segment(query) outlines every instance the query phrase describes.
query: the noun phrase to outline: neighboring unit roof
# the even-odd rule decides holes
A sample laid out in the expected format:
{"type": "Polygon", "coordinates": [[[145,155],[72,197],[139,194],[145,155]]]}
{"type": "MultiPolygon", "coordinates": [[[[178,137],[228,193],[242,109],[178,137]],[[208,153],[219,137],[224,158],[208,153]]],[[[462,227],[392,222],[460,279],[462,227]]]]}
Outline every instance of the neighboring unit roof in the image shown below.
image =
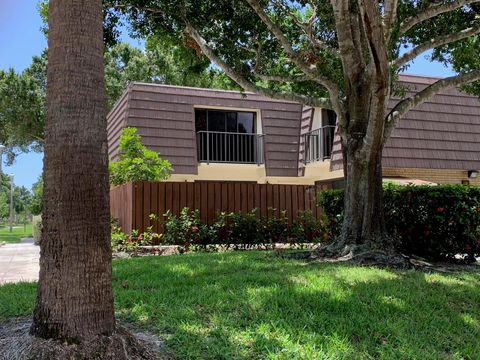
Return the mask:
{"type": "MultiPolygon", "coordinates": [[[[409,111],[398,123],[386,145],[383,152],[383,167],[410,168],[457,169],[480,169],[480,104],[479,99],[454,88],[442,91],[426,102],[409,111]]],[[[423,89],[440,78],[426,77],[414,75],[401,75],[400,80],[405,87],[407,97],[423,89]]],[[[332,156],[332,170],[342,169],[343,164],[340,143],[337,135],[332,156]]],[[[401,99],[397,97],[393,97],[389,104],[389,110],[401,99]]]]}

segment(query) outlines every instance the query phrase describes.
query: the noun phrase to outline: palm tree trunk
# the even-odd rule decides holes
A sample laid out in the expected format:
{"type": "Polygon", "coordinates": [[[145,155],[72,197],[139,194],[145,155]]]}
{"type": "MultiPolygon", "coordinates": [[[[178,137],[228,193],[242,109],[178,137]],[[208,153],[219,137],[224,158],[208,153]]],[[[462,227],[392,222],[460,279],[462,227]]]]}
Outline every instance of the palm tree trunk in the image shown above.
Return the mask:
{"type": "Polygon", "coordinates": [[[40,266],[37,300],[31,333],[37,337],[59,339],[75,342],[96,335],[111,335],[115,327],[111,278],[111,259],[109,217],[109,191],[107,165],[107,145],[103,55],[102,0],[49,0],[49,31],[47,105],[44,169],[44,203],[40,266]]]}

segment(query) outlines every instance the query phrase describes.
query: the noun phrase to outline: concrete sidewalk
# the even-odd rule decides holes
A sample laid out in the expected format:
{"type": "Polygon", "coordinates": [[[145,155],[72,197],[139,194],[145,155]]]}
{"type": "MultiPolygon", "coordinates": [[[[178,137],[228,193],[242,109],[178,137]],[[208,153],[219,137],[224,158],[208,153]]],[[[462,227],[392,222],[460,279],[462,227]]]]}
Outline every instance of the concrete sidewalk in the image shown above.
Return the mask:
{"type": "Polygon", "coordinates": [[[28,239],[19,244],[6,244],[0,246],[0,285],[6,283],[11,283],[23,281],[37,281],[39,274],[39,255],[40,247],[33,244],[33,240],[28,239]]]}

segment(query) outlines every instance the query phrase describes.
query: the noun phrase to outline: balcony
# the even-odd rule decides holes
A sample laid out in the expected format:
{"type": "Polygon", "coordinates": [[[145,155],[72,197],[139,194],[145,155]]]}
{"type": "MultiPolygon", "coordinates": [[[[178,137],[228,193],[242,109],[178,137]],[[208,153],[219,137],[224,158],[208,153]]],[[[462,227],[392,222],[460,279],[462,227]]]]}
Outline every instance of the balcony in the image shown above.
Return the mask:
{"type": "Polygon", "coordinates": [[[264,163],[264,135],[248,133],[218,132],[211,131],[197,131],[197,154],[199,162],[251,164],[255,164],[259,165],[264,163]]]}
{"type": "Polygon", "coordinates": [[[304,134],[305,154],[304,160],[306,164],[313,162],[322,161],[330,158],[332,149],[335,130],[335,126],[324,126],[326,127],[319,128],[304,134]]]}

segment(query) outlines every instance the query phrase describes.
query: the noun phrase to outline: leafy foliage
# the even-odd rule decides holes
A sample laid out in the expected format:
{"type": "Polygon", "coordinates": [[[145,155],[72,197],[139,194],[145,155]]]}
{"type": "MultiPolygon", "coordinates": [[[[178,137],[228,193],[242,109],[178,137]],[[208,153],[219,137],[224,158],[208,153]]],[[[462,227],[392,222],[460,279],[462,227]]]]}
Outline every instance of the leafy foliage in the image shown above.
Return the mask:
{"type": "Polygon", "coordinates": [[[16,154],[30,150],[41,151],[43,144],[45,86],[43,74],[46,70],[46,65],[43,60],[43,57],[34,57],[32,64],[29,68],[20,73],[16,73],[13,69],[6,71],[0,70],[0,144],[6,146],[5,152],[8,157],[8,162],[12,162],[16,154]]]}
{"type": "Polygon", "coordinates": [[[166,44],[157,38],[151,37],[146,40],[145,50],[138,49],[126,43],[119,43],[112,46],[105,52],[105,76],[108,105],[109,110],[131,81],[135,81],[210,88],[232,88],[233,84],[222,74],[217,70],[209,67],[209,62],[202,58],[197,57],[189,50],[174,44],[166,44]]]}
{"type": "Polygon", "coordinates": [[[120,137],[118,161],[111,161],[109,165],[110,177],[110,181],[112,185],[120,185],[128,182],[139,181],[159,181],[167,179],[170,175],[172,170],[171,164],[166,160],[162,160],[157,152],[147,149],[141,142],[141,137],[136,133],[137,129],[131,127],[124,128],[120,137]]]}
{"type": "Polygon", "coordinates": [[[259,247],[269,248],[276,243],[289,243],[293,244],[316,243],[320,242],[323,238],[324,227],[322,222],[317,219],[308,211],[300,212],[297,220],[290,225],[285,211],[281,211],[279,217],[275,216],[275,209],[268,209],[268,216],[260,217],[256,208],[245,214],[237,212],[226,213],[219,212],[214,223],[210,225],[202,223],[199,210],[192,210],[183,207],[179,216],[176,216],[169,211],[165,214],[164,234],[160,241],[164,244],[181,245],[188,247],[196,245],[202,247],[215,244],[232,246],[236,249],[242,248],[259,247]]]}
{"type": "Polygon", "coordinates": [[[3,219],[7,219],[9,216],[10,192],[11,180],[9,176],[5,174],[0,172],[0,220],[3,219]]]}
{"type": "MultiPolygon", "coordinates": [[[[113,252],[136,252],[140,246],[150,245],[156,241],[161,236],[153,231],[153,227],[148,227],[144,233],[140,234],[135,230],[129,235],[123,233],[118,219],[112,218],[110,222],[111,232],[111,247],[113,252]]],[[[150,218],[156,218],[153,214],[150,218]]]]}
{"type": "MultiPolygon", "coordinates": [[[[384,207],[387,229],[390,234],[398,239],[397,247],[402,252],[436,259],[443,258],[452,258],[457,254],[467,254],[467,258],[472,259],[480,254],[480,188],[459,185],[423,186],[396,186],[389,183],[384,189],[384,207]]],[[[339,235],[342,220],[343,204],[343,190],[331,190],[320,193],[319,202],[328,219],[328,233],[334,237],[339,235]]]]}
{"type": "Polygon", "coordinates": [[[35,215],[40,215],[42,212],[43,207],[42,203],[43,191],[43,177],[44,176],[40,175],[36,182],[32,185],[32,196],[29,207],[32,214],[35,215]]]}

